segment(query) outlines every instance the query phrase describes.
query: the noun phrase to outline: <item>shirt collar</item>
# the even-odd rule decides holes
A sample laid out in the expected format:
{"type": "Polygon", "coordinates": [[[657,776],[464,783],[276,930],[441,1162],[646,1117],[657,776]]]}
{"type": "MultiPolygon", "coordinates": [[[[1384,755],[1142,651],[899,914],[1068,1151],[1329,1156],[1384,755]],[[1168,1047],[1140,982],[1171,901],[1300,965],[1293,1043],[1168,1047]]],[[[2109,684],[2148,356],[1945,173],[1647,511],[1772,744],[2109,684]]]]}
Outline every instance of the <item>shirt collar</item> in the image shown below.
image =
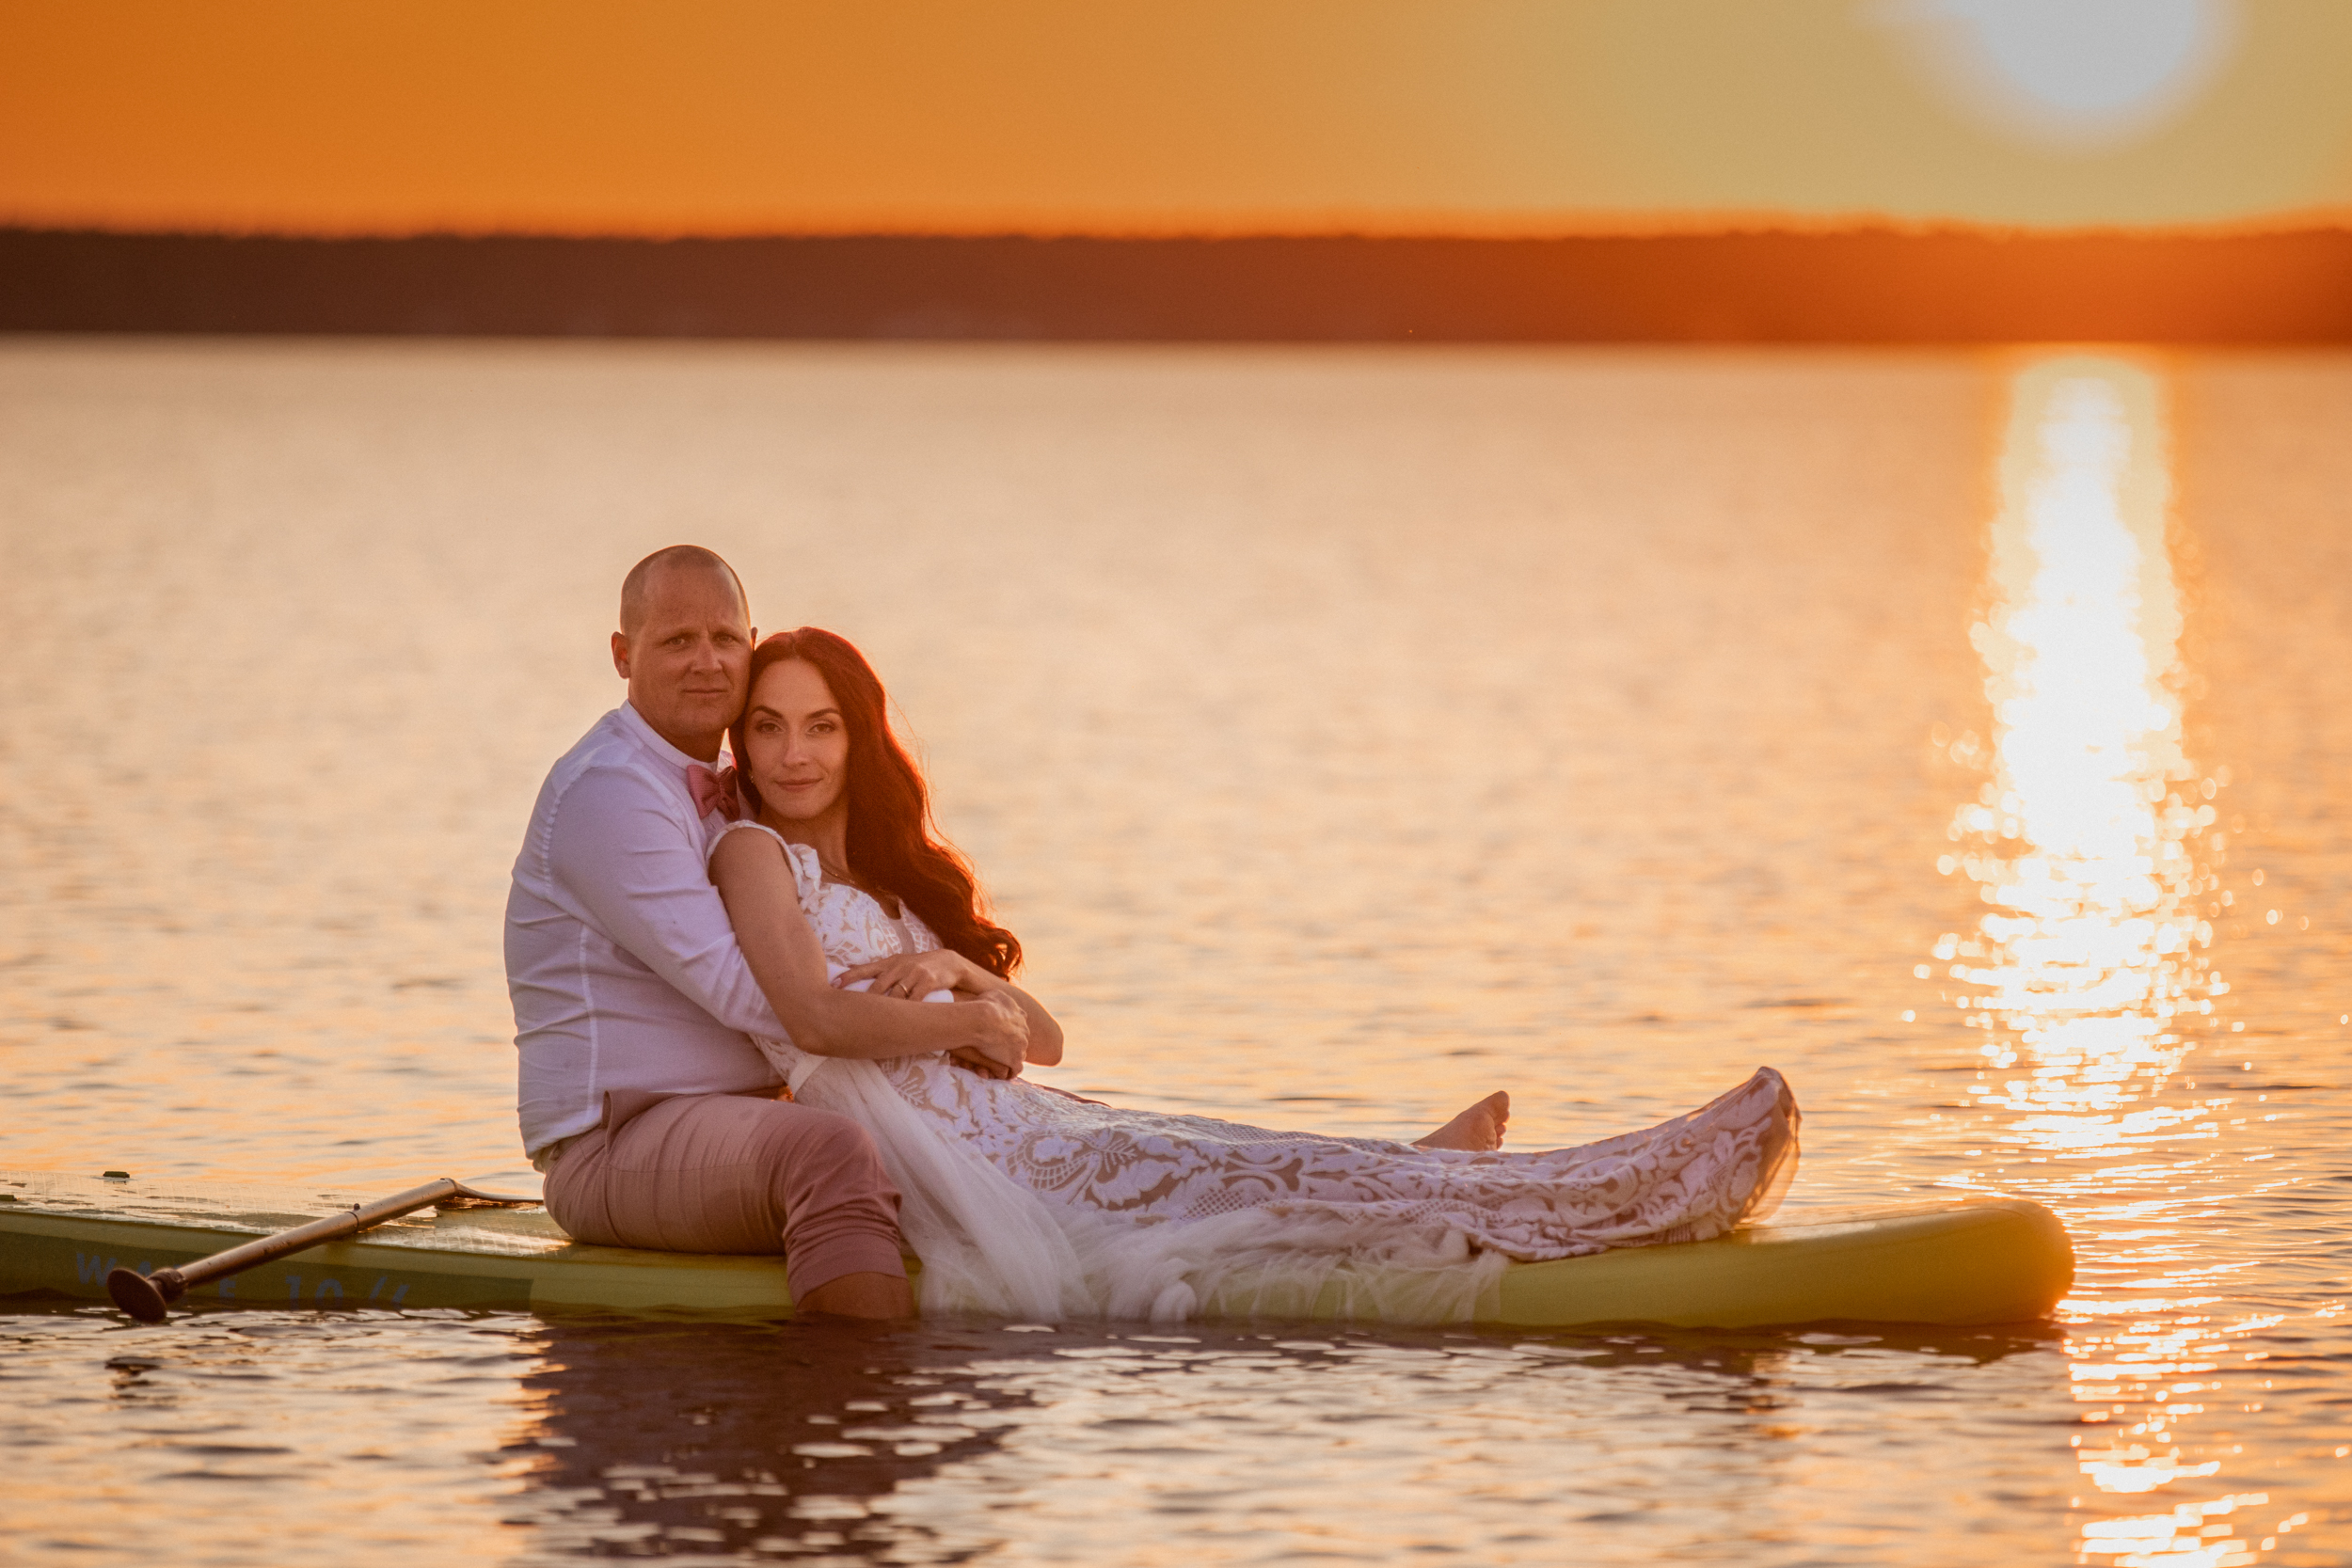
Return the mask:
{"type": "Polygon", "coordinates": [[[641,742],[659,758],[669,762],[681,770],[702,768],[713,770],[727,765],[728,757],[723,749],[717,763],[706,763],[682,752],[661,736],[626,699],[617,711],[622,721],[641,742]]]}

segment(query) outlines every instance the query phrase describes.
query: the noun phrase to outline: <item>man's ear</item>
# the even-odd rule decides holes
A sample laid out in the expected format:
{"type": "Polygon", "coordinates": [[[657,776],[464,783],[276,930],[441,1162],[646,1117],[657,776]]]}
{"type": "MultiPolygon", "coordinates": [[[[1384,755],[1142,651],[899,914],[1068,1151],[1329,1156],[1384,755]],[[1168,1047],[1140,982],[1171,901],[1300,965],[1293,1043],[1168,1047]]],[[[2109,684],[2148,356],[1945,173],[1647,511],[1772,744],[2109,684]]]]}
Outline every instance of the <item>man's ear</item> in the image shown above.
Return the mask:
{"type": "Polygon", "coordinates": [[[623,679],[629,678],[629,648],[627,634],[616,631],[612,635],[611,643],[612,655],[615,670],[623,679]]]}

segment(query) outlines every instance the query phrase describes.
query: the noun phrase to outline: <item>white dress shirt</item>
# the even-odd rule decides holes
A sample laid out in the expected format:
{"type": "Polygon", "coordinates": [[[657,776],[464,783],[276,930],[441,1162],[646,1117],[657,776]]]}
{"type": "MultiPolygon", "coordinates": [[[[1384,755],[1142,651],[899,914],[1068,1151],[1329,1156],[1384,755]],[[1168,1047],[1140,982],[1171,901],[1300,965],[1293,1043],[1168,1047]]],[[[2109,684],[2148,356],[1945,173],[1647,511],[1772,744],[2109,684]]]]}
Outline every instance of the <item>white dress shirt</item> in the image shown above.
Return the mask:
{"type": "Polygon", "coordinates": [[[608,1089],[713,1094],[775,1088],[781,1080],[748,1036],[785,1037],[737,944],[724,907],[706,870],[706,844],[725,823],[721,814],[699,817],[687,782],[689,769],[701,765],[665,741],[626,703],[603,718],[556,764],[540,791],[514,872],[505,925],[505,960],[518,1034],[518,1121],[529,1155],[598,1124],[608,1089]]]}

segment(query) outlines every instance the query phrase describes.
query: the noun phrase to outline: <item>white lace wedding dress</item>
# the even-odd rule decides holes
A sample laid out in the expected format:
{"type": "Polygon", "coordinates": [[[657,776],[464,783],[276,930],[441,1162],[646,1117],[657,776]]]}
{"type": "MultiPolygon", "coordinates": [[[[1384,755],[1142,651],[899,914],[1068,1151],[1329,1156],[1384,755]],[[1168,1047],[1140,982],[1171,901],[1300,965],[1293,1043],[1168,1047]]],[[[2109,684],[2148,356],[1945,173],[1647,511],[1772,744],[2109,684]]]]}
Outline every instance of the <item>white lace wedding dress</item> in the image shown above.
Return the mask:
{"type": "MultiPolygon", "coordinates": [[[[1270,1131],[1204,1117],[1130,1110],[1076,1098],[1022,1078],[993,1081],[952,1065],[941,1053],[876,1062],[809,1055],[783,1040],[758,1040],[800,1101],[845,1114],[867,1127],[902,1197],[901,1230],[924,1264],[918,1289],[923,1308],[1034,1317],[1184,1318],[1199,1314],[1339,1315],[1403,1323],[1469,1320],[1509,1259],[1559,1259],[1632,1245],[1708,1238],[1772,1211],[1797,1164],[1799,1112],[1783,1079],[1770,1068],[1700,1109],[1646,1130],[1572,1148],[1529,1153],[1424,1150],[1396,1141],[1270,1131]]],[[[833,971],[940,942],[910,910],[895,921],[864,891],[822,879],[814,850],[786,843],[799,895],[833,971]]]]}

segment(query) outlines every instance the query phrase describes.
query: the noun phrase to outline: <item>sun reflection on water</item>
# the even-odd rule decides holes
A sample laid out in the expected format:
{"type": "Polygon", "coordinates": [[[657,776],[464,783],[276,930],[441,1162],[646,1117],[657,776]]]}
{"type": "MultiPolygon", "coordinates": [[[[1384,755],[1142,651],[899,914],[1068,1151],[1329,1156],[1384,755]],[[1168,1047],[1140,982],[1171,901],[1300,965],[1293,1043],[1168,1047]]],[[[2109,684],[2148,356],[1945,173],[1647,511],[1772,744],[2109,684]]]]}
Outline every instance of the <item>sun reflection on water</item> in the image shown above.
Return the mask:
{"type": "Polygon", "coordinates": [[[1947,935],[1937,946],[1973,1022],[1993,1032],[1988,1062],[2012,1073],[1984,1085],[1997,1102],[2026,1114],[2014,1130],[2051,1149],[2078,1152],[2144,1140],[2185,1114],[2135,1104],[2170,1074],[2226,985],[2204,963],[2213,927],[2198,911],[2222,842],[2210,834],[2217,781],[2199,779],[2183,753],[2177,650],[2183,616],[2164,537],[2169,489],[2159,384],[2151,373],[2122,360],[2070,357],[2037,363],[2017,377],[2001,463],[2002,509],[1993,531],[1990,610],[1976,630],[1994,721],[1992,777],[1951,824],[1961,849],[1945,863],[1976,880],[1987,908],[1975,933],[1947,935]]]}
{"type": "MultiPolygon", "coordinates": [[[[2183,605],[2167,544],[2169,482],[2163,382],[2128,359],[2073,356],[2039,360],[2016,374],[1999,461],[2000,507],[1993,527],[1986,612],[1975,631],[1994,721],[1989,751],[1967,736],[1959,747],[1989,764],[1984,786],[1956,812],[1941,870],[1973,879],[1984,908],[1973,930],[1946,933],[1933,949],[1947,997],[1985,1037],[1978,1094],[2003,1167],[1972,1175],[1989,1185],[2030,1185],[2064,1212],[2085,1257],[2067,1343],[2085,1431],[2075,1441],[2085,1491],[2144,1508],[2162,1488],[2221,1474],[2224,1433],[2202,1430],[2209,1401],[2218,1409],[2237,1338],[2263,1325],[2213,1317],[2222,1274],[2197,1243],[2208,1200],[2185,1178],[2221,1134],[2217,1102],[2165,1092],[2229,988],[2209,962],[2225,844],[2213,801],[2228,776],[2202,776],[2184,752],[2180,659],[2183,605]]],[[[2276,1540],[2234,1519],[2268,1500],[2249,1491],[2132,1514],[2085,1508],[2078,1554],[2121,1567],[2215,1568],[2254,1562],[2276,1540]]]]}

